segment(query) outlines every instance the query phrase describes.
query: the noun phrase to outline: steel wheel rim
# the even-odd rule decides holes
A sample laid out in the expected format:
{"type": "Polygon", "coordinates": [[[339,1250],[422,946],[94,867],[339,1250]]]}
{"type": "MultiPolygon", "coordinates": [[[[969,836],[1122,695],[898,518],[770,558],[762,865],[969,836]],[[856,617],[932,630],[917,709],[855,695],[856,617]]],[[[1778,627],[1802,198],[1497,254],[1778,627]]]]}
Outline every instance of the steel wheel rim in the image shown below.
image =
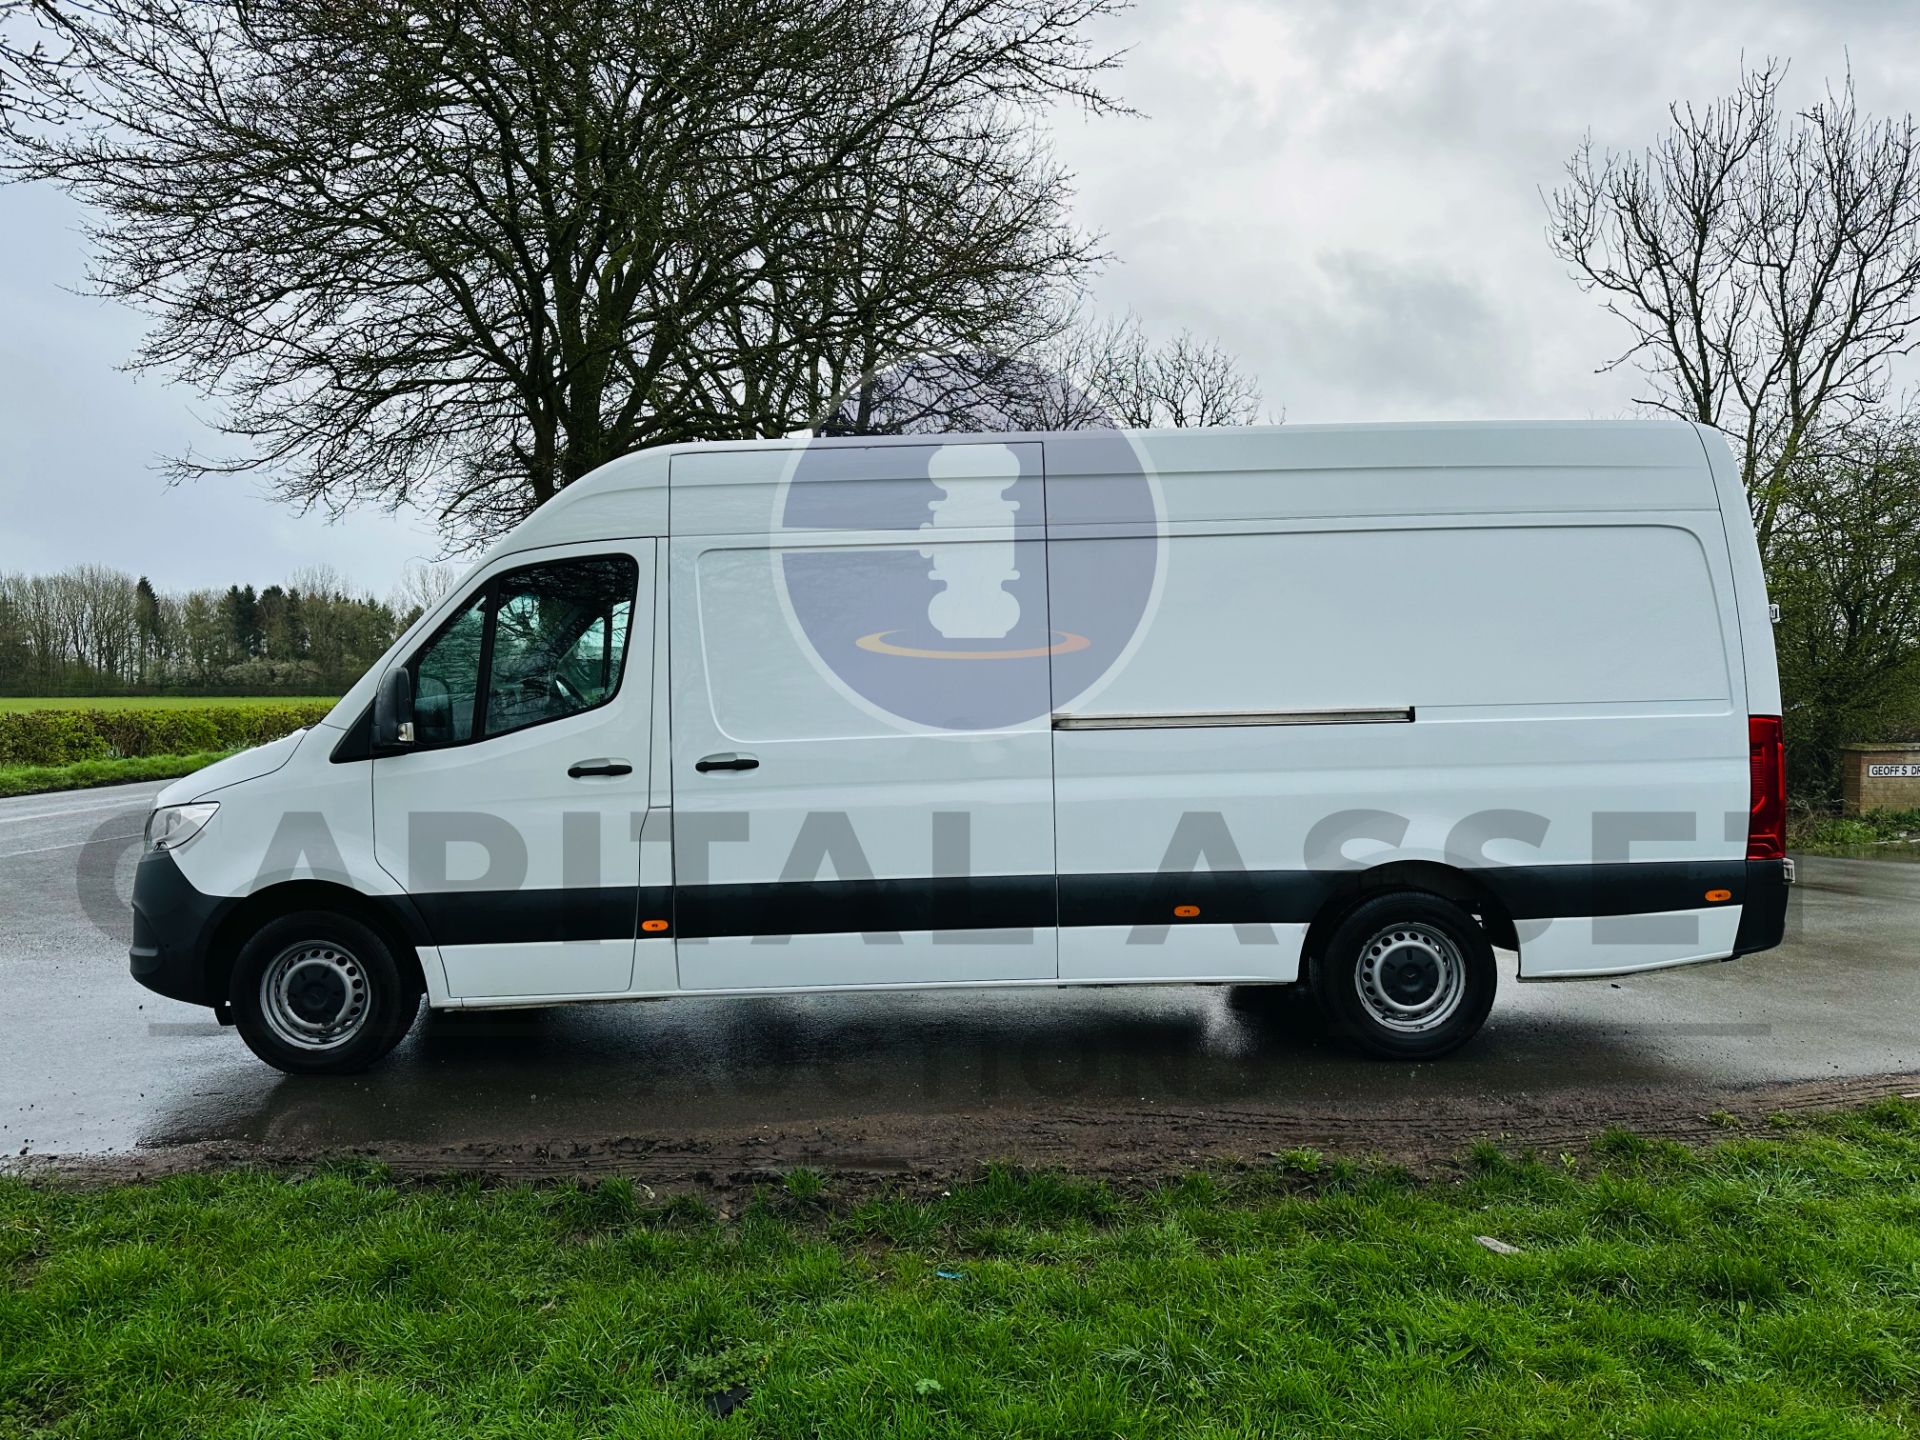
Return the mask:
{"type": "Polygon", "coordinates": [[[1466,991],[1466,965],[1459,945],[1439,929],[1419,922],[1385,926],[1362,946],[1355,970],[1355,987],[1368,1018],[1389,1031],[1405,1034],[1425,1033],[1445,1024],[1459,1010],[1466,991]]]}
{"type": "Polygon", "coordinates": [[[343,947],[329,942],[307,941],[286,948],[265,968],[260,985],[260,1008],[268,1029],[281,1041],[300,1050],[323,1051],[343,1046],[362,1031],[370,1009],[366,973],[355,956],[343,947]]]}

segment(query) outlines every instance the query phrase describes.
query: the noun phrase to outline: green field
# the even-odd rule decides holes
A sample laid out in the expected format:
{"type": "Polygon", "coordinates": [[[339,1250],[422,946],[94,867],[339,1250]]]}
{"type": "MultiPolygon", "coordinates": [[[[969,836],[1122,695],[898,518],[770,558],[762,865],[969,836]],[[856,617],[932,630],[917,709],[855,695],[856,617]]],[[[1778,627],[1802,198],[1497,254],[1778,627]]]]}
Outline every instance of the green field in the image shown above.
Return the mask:
{"type": "Polygon", "coordinates": [[[839,1200],[834,1180],[796,1170],[723,1218],[694,1197],[657,1198],[623,1179],[588,1188],[395,1183],[375,1169],[339,1169],[296,1178],[237,1170],[97,1189],[0,1181],[0,1433],[55,1436],[503,1436],[1138,1437],[1206,1436],[1871,1437],[1920,1431],[1920,1106],[1894,1101],[1697,1152],[1613,1132],[1575,1155],[1517,1158],[1483,1145],[1449,1178],[1428,1181],[1299,1152],[1138,1189],[994,1168],[966,1184],[839,1200]]]}
{"type": "Polygon", "coordinates": [[[104,696],[100,697],[0,697],[0,713],[51,710],[183,709],[217,707],[271,707],[333,702],[338,697],[320,696],[143,696],[123,697],[104,696]]]}

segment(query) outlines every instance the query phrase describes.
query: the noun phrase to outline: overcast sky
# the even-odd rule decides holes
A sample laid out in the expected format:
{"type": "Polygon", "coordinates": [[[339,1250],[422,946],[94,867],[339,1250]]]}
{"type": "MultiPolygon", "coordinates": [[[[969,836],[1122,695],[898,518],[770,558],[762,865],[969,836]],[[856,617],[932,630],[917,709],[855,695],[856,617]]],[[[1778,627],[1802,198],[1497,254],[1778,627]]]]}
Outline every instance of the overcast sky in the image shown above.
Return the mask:
{"type": "MultiPolygon", "coordinates": [[[[1545,250],[1541,197],[1586,128],[1603,144],[1640,146],[1658,132],[1670,99],[1709,100],[1733,87],[1742,56],[1791,58],[1790,99],[1804,101],[1851,62],[1862,105],[1876,113],[1908,109],[1920,87],[1920,16],[1906,0],[1648,0],[1257,0],[1146,4],[1102,33],[1132,51],[1114,86],[1142,118],[1059,118],[1058,152],[1078,177],[1080,221],[1103,234],[1115,260],[1095,283],[1102,310],[1133,310],[1154,334],[1186,327],[1218,339],[1259,377],[1269,408],[1292,422],[1446,418],[1573,418],[1627,414],[1639,384],[1631,373],[1597,374],[1624,336],[1545,250]]],[[[212,403],[159,379],[118,370],[141,330],[138,316],[84,296],[78,209],[44,188],[0,190],[0,570],[46,570],[90,560],[150,574],[162,587],[273,581],[318,560],[385,594],[410,559],[432,557],[438,545],[426,520],[369,511],[334,526],[262,498],[258,481],[213,479],[169,490],[153,470],[156,455],[219,445],[199,421],[212,403]]]]}

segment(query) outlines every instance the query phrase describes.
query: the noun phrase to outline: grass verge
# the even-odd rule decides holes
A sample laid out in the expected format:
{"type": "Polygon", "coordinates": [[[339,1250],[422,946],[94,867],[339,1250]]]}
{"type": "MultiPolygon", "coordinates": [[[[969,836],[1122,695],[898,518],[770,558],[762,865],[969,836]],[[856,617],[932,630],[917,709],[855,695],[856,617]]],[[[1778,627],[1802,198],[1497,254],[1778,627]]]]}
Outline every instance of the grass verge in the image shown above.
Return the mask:
{"type": "Polygon", "coordinates": [[[204,709],[210,707],[237,707],[248,708],[289,707],[313,704],[333,704],[337,697],[315,696],[83,696],[79,697],[0,697],[0,713],[57,710],[137,710],[204,709]]]}
{"type": "Polygon", "coordinates": [[[836,1207],[831,1179],[797,1171],[728,1221],[689,1200],[658,1204],[619,1179],[591,1187],[396,1186],[376,1171],[326,1171],[299,1179],[236,1170],[98,1190],[0,1180],[0,1432],[49,1435],[884,1436],[1871,1436],[1913,1434],[1920,1417],[1920,1107],[1894,1101],[1699,1152],[1611,1133],[1580,1157],[1517,1158],[1480,1146],[1457,1181],[1424,1183],[1299,1152],[1130,1194],[1053,1175],[995,1169],[936,1198],[885,1198],[836,1207]]]}
{"type": "Polygon", "coordinates": [[[1920,852],[1920,809],[1874,811],[1860,817],[1824,815],[1812,816],[1793,824],[1789,837],[1790,848],[1804,853],[1847,856],[1870,855],[1876,848],[1887,854],[1900,849],[1920,852]]]}
{"type": "Polygon", "coordinates": [[[224,757],[225,752],[202,753],[83,761],[68,765],[0,767],[0,798],[143,781],[177,778],[192,773],[224,757]]]}

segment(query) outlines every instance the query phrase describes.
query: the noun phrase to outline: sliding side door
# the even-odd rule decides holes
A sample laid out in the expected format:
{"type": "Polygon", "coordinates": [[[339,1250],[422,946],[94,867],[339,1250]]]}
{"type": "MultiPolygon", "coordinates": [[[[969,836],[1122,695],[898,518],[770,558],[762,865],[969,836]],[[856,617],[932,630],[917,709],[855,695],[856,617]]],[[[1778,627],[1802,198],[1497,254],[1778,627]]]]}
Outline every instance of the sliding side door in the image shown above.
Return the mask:
{"type": "Polygon", "coordinates": [[[682,990],[736,990],[1050,979],[1056,975],[1051,743],[1040,446],[1032,444],[823,444],[798,449],[677,454],[671,471],[670,638],[675,932],[682,990]]]}

